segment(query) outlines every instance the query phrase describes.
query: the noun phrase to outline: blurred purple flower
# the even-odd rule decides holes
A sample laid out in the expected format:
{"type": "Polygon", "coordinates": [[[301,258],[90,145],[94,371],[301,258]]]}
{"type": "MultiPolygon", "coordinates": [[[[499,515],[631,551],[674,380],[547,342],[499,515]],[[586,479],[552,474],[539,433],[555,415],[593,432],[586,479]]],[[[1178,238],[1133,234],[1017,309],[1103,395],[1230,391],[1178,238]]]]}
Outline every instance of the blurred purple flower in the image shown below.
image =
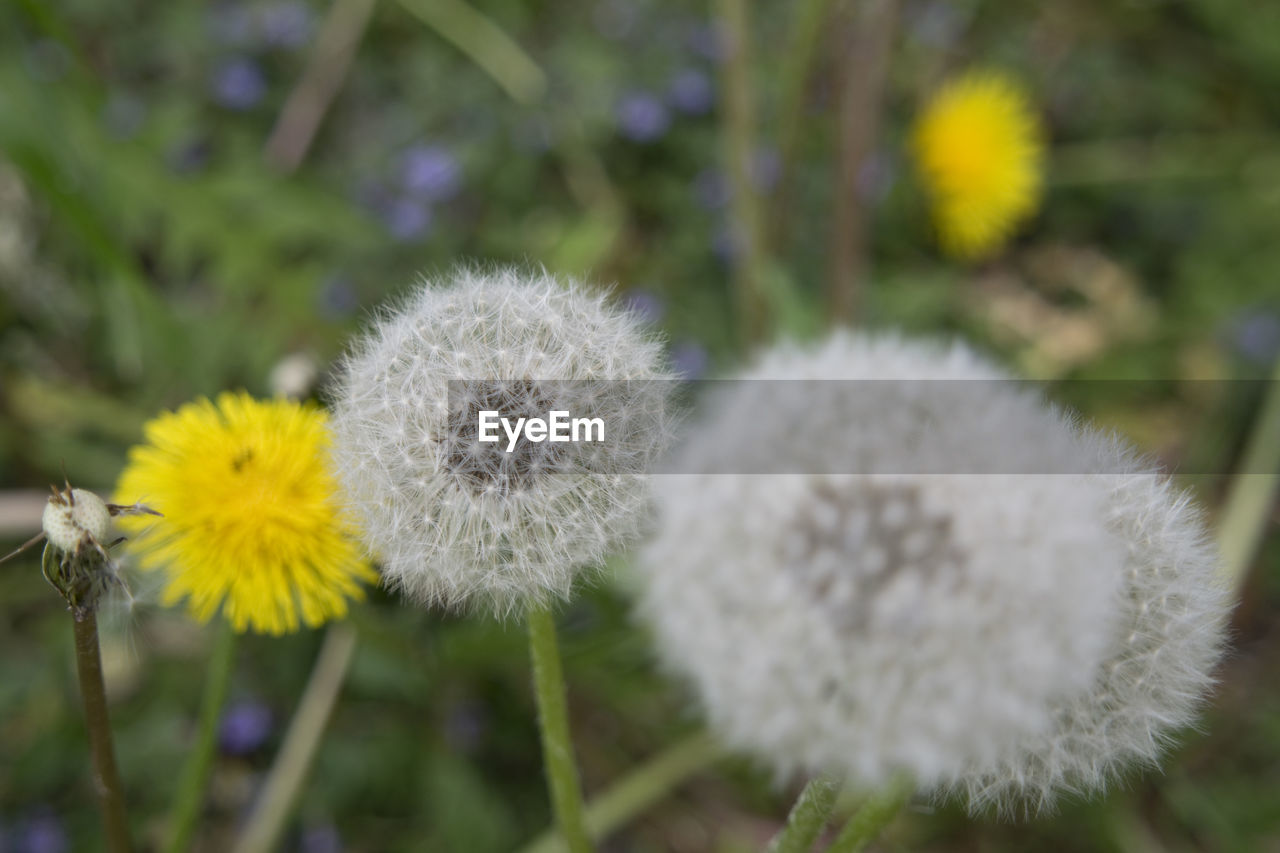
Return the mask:
{"type": "Polygon", "coordinates": [[[727,266],[732,264],[742,253],[742,241],[735,230],[727,225],[717,231],[712,237],[711,248],[713,253],[718,261],[727,266]]]}
{"type": "Polygon", "coordinates": [[[617,126],[622,135],[635,142],[648,143],[660,138],[670,126],[670,116],[663,102],[655,96],[646,92],[635,92],[625,96],[619,101],[616,111],[617,126]]]}
{"type": "Polygon", "coordinates": [[[709,112],[714,105],[715,95],[714,88],[710,79],[707,75],[696,69],[689,68],[681,71],[673,78],[668,88],[668,99],[673,108],[682,113],[689,115],[703,115],[709,112]]]}
{"type": "Polygon", "coordinates": [[[595,7],[592,13],[592,21],[598,33],[606,38],[614,40],[623,40],[633,33],[637,22],[638,12],[635,3],[630,0],[601,0],[595,7]]]}
{"type": "Polygon", "coordinates": [[[521,121],[512,131],[512,141],[522,149],[541,153],[550,149],[555,140],[555,134],[552,125],[542,117],[534,116],[521,121]]]}
{"type": "Polygon", "coordinates": [[[262,71],[253,60],[243,57],[238,57],[221,63],[215,70],[212,81],[212,90],[216,101],[226,107],[236,110],[248,110],[261,101],[266,92],[266,81],[262,71]]]}
{"type": "Polygon", "coordinates": [[[343,846],[341,837],[336,828],[330,823],[306,828],[302,833],[299,840],[299,850],[303,853],[341,853],[343,846]]]}
{"type": "Polygon", "coordinates": [[[252,39],[253,30],[251,14],[241,3],[219,2],[210,7],[206,13],[207,26],[215,42],[225,46],[240,47],[246,46],[252,39]]]}
{"type": "Polygon", "coordinates": [[[383,220],[391,236],[402,242],[410,242],[425,236],[429,231],[432,221],[431,208],[426,204],[413,198],[395,198],[381,210],[383,220]]]}
{"type": "Polygon", "coordinates": [[[306,4],[295,0],[285,0],[266,6],[261,13],[261,28],[263,39],[267,45],[282,48],[297,48],[305,44],[311,35],[313,20],[312,12],[306,4]]]}
{"type": "Polygon", "coordinates": [[[168,153],[167,159],[170,169],[179,174],[189,174],[201,170],[208,164],[212,152],[210,142],[206,139],[196,139],[174,146],[168,153]]]}
{"type": "Polygon", "coordinates": [[[670,352],[670,362],[675,373],[685,380],[690,381],[702,378],[705,374],[709,365],[709,357],[707,351],[699,344],[693,341],[684,341],[675,345],[670,352]]]}
{"type": "Polygon", "coordinates": [[[728,41],[722,26],[717,20],[696,25],[688,32],[687,41],[689,48],[702,58],[717,63],[721,62],[727,56],[728,41]]]}
{"type": "Polygon", "coordinates": [[[27,70],[34,79],[41,82],[53,82],[63,77],[70,66],[72,57],[69,50],[62,44],[52,39],[40,39],[29,46],[25,53],[25,63],[27,70]]]}
{"type": "Polygon", "coordinates": [[[69,848],[67,835],[60,822],[49,809],[40,809],[17,826],[12,837],[14,853],[65,853],[69,848]]]}
{"type": "Polygon", "coordinates": [[[731,195],[730,187],[722,172],[713,168],[708,168],[699,172],[694,178],[693,187],[695,197],[699,205],[709,211],[719,210],[727,204],[731,195]]]}
{"type": "Polygon", "coordinates": [[[873,153],[862,165],[858,174],[856,184],[857,192],[862,200],[873,204],[881,202],[887,197],[895,182],[897,170],[893,158],[887,153],[881,151],[873,153]]]}
{"type": "Polygon", "coordinates": [[[139,98],[130,94],[121,92],[113,92],[109,97],[103,109],[103,121],[109,133],[116,139],[127,139],[134,136],[140,129],[146,117],[146,103],[139,98]]]}
{"type": "Polygon", "coordinates": [[[770,193],[776,186],[781,174],[781,160],[779,152],[772,148],[760,148],[753,153],[749,166],[749,174],[752,185],[760,193],[770,193]]]}
{"type": "Polygon", "coordinates": [[[453,703],[446,715],[443,728],[446,741],[451,747],[460,752],[467,753],[474,751],[480,744],[489,726],[488,720],[483,707],[476,703],[464,700],[453,703]]]}
{"type": "Polygon", "coordinates": [[[954,3],[943,0],[927,0],[927,2],[910,4],[906,11],[907,30],[911,39],[921,44],[937,48],[946,48],[955,43],[964,24],[964,13],[957,9],[954,3]]]}
{"type": "Polygon", "coordinates": [[[625,294],[622,301],[626,309],[645,323],[656,324],[661,320],[665,310],[663,302],[657,295],[645,290],[633,290],[625,294]]]}
{"type": "Polygon", "coordinates": [[[351,280],[344,275],[335,275],[326,280],[322,285],[318,293],[319,305],[321,313],[330,318],[341,318],[350,315],[358,306],[358,296],[351,280]]]}
{"type": "Polygon", "coordinates": [[[1280,315],[1268,310],[1256,308],[1240,312],[1228,322],[1228,337],[1235,352],[1248,361],[1257,364],[1271,364],[1280,354],[1280,315]]]}
{"type": "Polygon", "coordinates": [[[433,202],[442,202],[454,197],[462,186],[462,170],[456,158],[445,147],[434,145],[419,145],[411,148],[404,154],[402,162],[402,181],[404,189],[411,194],[424,197],[433,202]]]}
{"type": "Polygon", "coordinates": [[[273,716],[269,708],[258,702],[239,702],[234,704],[224,713],[219,726],[219,744],[222,751],[228,755],[241,756],[251,754],[262,746],[271,734],[273,727],[273,716]]]}

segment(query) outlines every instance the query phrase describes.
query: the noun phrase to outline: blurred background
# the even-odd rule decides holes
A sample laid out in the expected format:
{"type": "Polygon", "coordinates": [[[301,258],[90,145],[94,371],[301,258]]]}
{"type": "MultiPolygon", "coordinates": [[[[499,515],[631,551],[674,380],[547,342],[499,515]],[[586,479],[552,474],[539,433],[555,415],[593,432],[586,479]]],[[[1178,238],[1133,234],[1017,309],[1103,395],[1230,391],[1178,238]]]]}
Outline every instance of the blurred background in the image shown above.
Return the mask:
{"type": "MultiPolygon", "coordinates": [[[[749,49],[734,52],[735,0],[702,7],[666,0],[490,0],[251,0],[199,3],[2,0],[0,21],[0,550],[37,533],[43,490],[62,479],[107,493],[148,416],[221,389],[310,394],[376,307],[462,259],[528,262],[607,284],[668,338],[673,362],[687,377],[716,376],[742,362],[754,338],[818,335],[834,314],[866,326],[962,337],[1035,379],[1143,379],[1144,396],[1091,394],[1106,383],[1073,383],[1070,402],[1178,469],[1208,472],[1185,481],[1213,515],[1219,511],[1264,392],[1267,377],[1280,349],[1280,6],[1233,0],[1052,0],[1038,4],[968,0],[839,0],[749,4],[749,49]],[[909,148],[911,121],[941,82],[970,67],[1001,68],[1023,84],[1047,129],[1046,191],[1039,214],[993,259],[961,265],[939,252],[909,148]],[[769,295],[764,319],[745,325],[735,291],[751,275],[769,295]],[[857,299],[834,307],[828,294],[838,279],[857,299]],[[760,214],[755,231],[734,227],[752,208],[760,214]]],[[[354,615],[362,643],[283,848],[292,851],[510,851],[549,823],[521,627],[418,611],[376,592],[354,615]]],[[[892,825],[880,844],[887,850],[1280,851],[1280,542],[1271,534],[1253,562],[1233,625],[1235,646],[1200,732],[1186,732],[1161,773],[1137,774],[1103,800],[1067,803],[1059,816],[1016,825],[969,819],[953,808],[912,809],[892,825]]],[[[36,549],[0,567],[0,852],[39,853],[101,849],[64,604],[41,578],[36,549]]],[[[155,842],[197,717],[210,632],[156,605],[147,577],[132,578],[136,602],[109,606],[102,638],[119,754],[137,834],[155,842]]],[[[619,585],[605,583],[581,595],[560,618],[575,735],[588,795],[699,725],[685,694],[658,675],[619,585]]],[[[198,850],[225,850],[275,753],[322,638],[313,632],[242,642],[198,850]]],[[[609,851],[755,850],[775,832],[798,788],[776,788],[758,768],[728,759],[610,838],[609,851]]]]}

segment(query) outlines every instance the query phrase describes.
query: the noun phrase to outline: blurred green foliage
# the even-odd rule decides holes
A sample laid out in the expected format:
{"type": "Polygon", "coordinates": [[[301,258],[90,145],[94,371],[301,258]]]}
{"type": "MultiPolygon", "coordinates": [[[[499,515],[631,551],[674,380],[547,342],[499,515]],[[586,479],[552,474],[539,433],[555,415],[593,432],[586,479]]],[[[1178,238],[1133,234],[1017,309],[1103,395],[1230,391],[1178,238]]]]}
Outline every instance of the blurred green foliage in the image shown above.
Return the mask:
{"type": "MultiPolygon", "coordinates": [[[[518,104],[469,56],[401,4],[378,3],[354,61],[302,167],[290,175],[267,164],[263,147],[304,70],[327,9],[303,0],[221,0],[215,4],[20,0],[0,6],[0,478],[5,489],[42,488],[66,472],[80,485],[109,489],[146,417],[198,395],[239,387],[267,395],[274,365],[298,352],[325,368],[378,305],[461,259],[524,261],[618,285],[619,295],[643,299],[682,357],[729,369],[746,355],[734,336],[716,106],[718,33],[703,11],[667,0],[493,1],[482,9],[546,75],[546,94],[518,104]]],[[[902,5],[879,148],[864,172],[864,202],[873,213],[864,323],[967,337],[1038,378],[1152,379],[1151,399],[1071,399],[1175,466],[1230,471],[1257,402],[1205,392],[1210,380],[1264,377],[1280,346],[1280,99],[1280,11],[1239,0],[1015,4],[913,0],[902,5]],[[937,254],[904,146],[915,106],[949,72],[972,65],[1001,65],[1022,76],[1039,99],[1053,143],[1044,211],[1001,259],[979,268],[955,267],[937,254]]],[[[548,822],[522,632],[517,627],[417,611],[377,593],[356,615],[363,641],[289,838],[288,850],[510,850],[548,822]]],[[[1280,845],[1280,690],[1276,689],[1280,547],[1270,538],[1236,618],[1237,646],[1202,734],[1188,734],[1161,775],[1148,772],[1101,802],[1069,805],[1060,817],[1012,827],[919,809],[890,828],[888,849],[1259,851],[1280,845]]],[[[94,850],[99,843],[64,613],[39,576],[36,551],[0,570],[0,850],[94,850]]],[[[136,604],[118,606],[103,642],[123,770],[139,835],[155,840],[198,708],[206,633],[154,605],[146,577],[135,579],[136,604]]],[[[698,724],[685,695],[654,672],[644,636],[630,624],[626,595],[610,582],[586,592],[561,615],[575,735],[589,793],[698,724]]],[[[821,326],[836,143],[834,40],[818,47],[804,114],[775,286],[794,330],[821,326]]],[[[730,760],[625,830],[610,850],[756,849],[784,816],[794,789],[775,790],[757,769],[730,760]]],[[[260,744],[218,760],[200,849],[224,850],[270,760],[317,650],[317,635],[242,643],[232,701],[268,708],[275,723],[260,744]]],[[[768,205],[776,180],[780,73],[789,9],[776,4],[754,8],[758,50],[752,78],[761,113],[756,181],[768,205]]],[[[1193,483],[1212,508],[1224,487],[1220,475],[1193,483]]]]}

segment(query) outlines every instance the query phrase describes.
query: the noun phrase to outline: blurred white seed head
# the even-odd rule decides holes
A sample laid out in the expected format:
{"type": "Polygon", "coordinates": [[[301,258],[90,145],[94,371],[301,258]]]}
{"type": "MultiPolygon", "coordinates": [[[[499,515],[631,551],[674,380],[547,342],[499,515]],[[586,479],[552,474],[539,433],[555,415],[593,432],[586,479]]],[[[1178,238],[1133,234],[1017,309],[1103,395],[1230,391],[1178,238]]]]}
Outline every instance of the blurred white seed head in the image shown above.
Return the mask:
{"type": "Polygon", "coordinates": [[[1143,717],[1134,727],[1158,725],[1156,708],[1178,698],[1167,725],[1184,723],[1216,652],[1216,626],[1186,600],[1206,583],[1210,564],[1187,512],[1161,520],[1119,509],[1117,495],[1155,496],[1125,477],[1078,474],[906,474],[910,471],[946,471],[948,457],[963,453],[966,470],[1122,470],[1098,451],[1103,444],[1032,394],[1000,380],[1004,375],[967,349],[840,333],[817,349],[775,348],[744,379],[954,380],[963,393],[936,393],[908,380],[884,384],[868,396],[854,384],[834,383],[824,393],[800,382],[793,407],[777,383],[734,383],[693,430],[676,467],[691,474],[658,480],[659,533],[641,556],[642,613],[651,624],[665,665],[691,681],[713,725],[728,742],[763,759],[780,774],[830,772],[873,786],[904,770],[926,788],[965,788],[974,799],[1046,800],[1066,776],[1134,757],[1107,742],[1114,718],[1143,717]],[[1152,695],[1141,712],[1096,696],[1124,642],[1141,644],[1144,667],[1159,659],[1180,684],[1152,695]],[[1156,577],[1181,577],[1179,601],[1165,605],[1187,615],[1179,648],[1165,652],[1133,618],[1133,611],[1152,608],[1151,591],[1133,588],[1156,577]],[[778,454],[798,469],[856,473],[775,475],[697,474],[731,469],[732,458],[778,454]],[[1135,555],[1151,548],[1151,523],[1171,539],[1148,559],[1162,568],[1135,572],[1135,555]],[[1063,730],[1067,718],[1094,738],[1086,744],[1063,730]],[[1192,636],[1206,644],[1191,654],[1192,636]]]}
{"type": "Polygon", "coordinates": [[[279,361],[272,369],[269,376],[269,385],[275,395],[296,399],[305,399],[312,391],[319,376],[319,368],[314,358],[306,353],[297,352],[289,354],[279,361]]]}
{"type": "Polygon", "coordinates": [[[638,535],[648,503],[647,464],[666,446],[671,430],[667,400],[670,384],[660,343],[644,330],[640,321],[575,281],[560,281],[545,272],[461,269],[446,282],[426,282],[401,308],[386,313],[347,359],[334,396],[334,463],[371,551],[381,560],[386,581],[424,604],[488,609],[501,616],[569,593],[574,578],[638,535]],[[604,420],[607,440],[591,446],[525,442],[512,453],[476,442],[476,411],[491,408],[509,416],[545,416],[553,408],[604,420]]]}
{"type": "Polygon", "coordinates": [[[1054,703],[1054,723],[1048,731],[1025,739],[995,767],[954,780],[943,792],[961,795],[973,812],[991,807],[1009,815],[1049,810],[1060,793],[1087,794],[1104,790],[1131,767],[1153,768],[1179,729],[1192,723],[1213,683],[1213,671],[1222,654],[1231,597],[1217,570],[1219,556],[1198,509],[1185,494],[1120,441],[1093,431],[1087,434],[1094,469],[1102,473],[1093,478],[1107,499],[1104,526],[1124,541],[1125,553],[1118,618],[1102,665],[1095,670],[1091,688],[1054,703]]]}

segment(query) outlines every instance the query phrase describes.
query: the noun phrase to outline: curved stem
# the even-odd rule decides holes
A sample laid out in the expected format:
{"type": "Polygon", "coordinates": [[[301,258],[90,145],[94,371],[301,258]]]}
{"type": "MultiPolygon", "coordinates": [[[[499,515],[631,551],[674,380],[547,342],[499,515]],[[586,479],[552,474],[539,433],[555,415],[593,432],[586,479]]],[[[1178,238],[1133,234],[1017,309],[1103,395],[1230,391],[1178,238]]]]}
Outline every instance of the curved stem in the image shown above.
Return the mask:
{"type": "Polygon", "coordinates": [[[543,71],[515,41],[489,17],[461,0],[399,0],[405,9],[436,30],[439,35],[451,43],[484,71],[518,104],[531,104],[540,100],[546,91],[546,77],[543,71]]]}
{"type": "Polygon", "coordinates": [[[804,788],[789,813],[786,826],[773,838],[766,849],[766,853],[807,853],[826,825],[836,801],[837,786],[827,778],[819,777],[811,780],[804,788]]]}
{"type": "Polygon", "coordinates": [[[276,848],[311,764],[352,660],[357,640],[356,630],[347,623],[336,623],[329,628],[305,690],[259,798],[258,803],[234,849],[236,853],[266,853],[276,848]]]}
{"type": "Polygon", "coordinates": [[[1266,389],[1262,406],[1247,443],[1242,463],[1232,483],[1219,526],[1219,537],[1223,574],[1237,591],[1243,586],[1249,566],[1265,532],[1267,519],[1280,487],[1280,361],[1278,361],[1266,389]]]}
{"type": "Polygon", "coordinates": [[[858,853],[866,848],[890,822],[908,801],[914,791],[914,783],[906,776],[899,776],[880,791],[868,798],[851,818],[831,845],[827,849],[827,853],[858,853]]]}
{"type": "Polygon", "coordinates": [[[125,801],[114,750],[100,656],[96,616],[92,608],[73,612],[76,663],[94,770],[94,786],[103,816],[105,841],[111,853],[129,853],[131,846],[125,801]]]}
{"type": "MultiPolygon", "coordinates": [[[[634,769],[585,806],[584,818],[589,838],[596,843],[662,799],[692,775],[723,756],[722,748],[707,734],[701,732],[673,745],[634,769]]],[[[520,853],[552,853],[560,849],[559,838],[554,830],[548,830],[523,848],[520,853]]]]}
{"type": "Polygon", "coordinates": [[[537,607],[528,612],[528,633],[544,760],[544,769],[550,789],[553,810],[560,833],[570,853],[586,853],[592,849],[584,822],[581,787],[574,758],[568,718],[566,694],[556,636],[554,618],[549,608],[537,607]]]}
{"type": "Polygon", "coordinates": [[[229,622],[220,618],[218,632],[208,667],[195,743],[186,760],[169,821],[170,833],[165,849],[171,853],[181,853],[188,850],[204,803],[208,780],[213,761],[219,724],[227,696],[235,657],[236,635],[229,622]]]}

